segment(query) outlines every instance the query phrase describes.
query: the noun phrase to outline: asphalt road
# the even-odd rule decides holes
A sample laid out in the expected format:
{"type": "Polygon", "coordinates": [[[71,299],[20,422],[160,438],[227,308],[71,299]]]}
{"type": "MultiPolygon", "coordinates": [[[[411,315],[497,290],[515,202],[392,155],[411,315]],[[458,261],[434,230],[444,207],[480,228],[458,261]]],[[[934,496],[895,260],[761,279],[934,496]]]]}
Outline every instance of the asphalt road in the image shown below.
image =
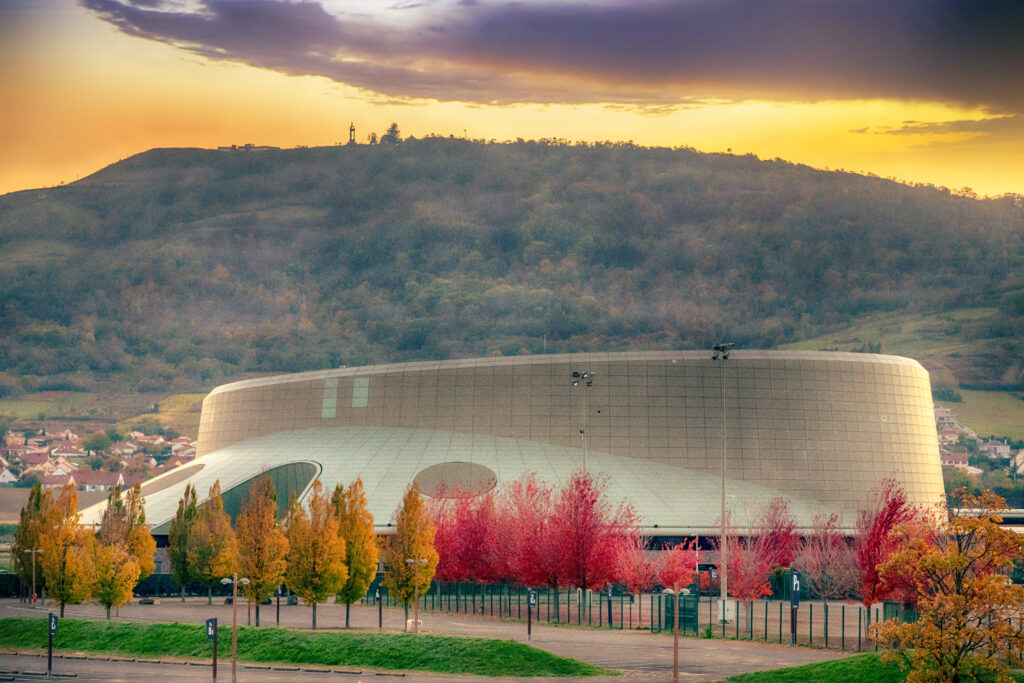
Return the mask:
{"type": "MultiPolygon", "coordinates": [[[[652,634],[647,631],[610,630],[534,624],[530,645],[561,655],[620,671],[622,675],[581,679],[597,683],[671,680],[672,660],[672,634],[652,634]]],[[[840,652],[769,644],[687,638],[680,638],[680,679],[687,681],[717,681],[737,674],[817,662],[848,656],[840,652]]],[[[77,675],[78,680],[137,681],[156,678],[171,681],[213,680],[209,661],[187,664],[179,661],[143,662],[120,659],[74,658],[54,658],[54,672],[77,675]]],[[[440,682],[475,680],[470,676],[374,671],[360,671],[352,667],[301,667],[319,672],[297,670],[293,667],[259,668],[239,663],[238,681],[314,681],[318,680],[440,682]]],[[[155,605],[130,604],[118,610],[117,620],[186,622],[199,623],[216,616],[222,625],[231,624],[232,608],[219,600],[208,606],[205,599],[191,598],[185,603],[171,597],[155,605]]],[[[499,621],[479,616],[423,613],[423,632],[441,634],[527,640],[525,623],[499,621]]],[[[12,670],[46,672],[46,657],[0,652],[0,681],[12,670]]],[[[319,630],[344,629],[344,606],[322,605],[317,608],[319,630]]],[[[351,628],[362,631],[377,631],[378,611],[373,607],[352,606],[351,628]]],[[[310,628],[309,607],[281,605],[281,626],[310,628]]],[[[45,615],[49,608],[32,609],[16,600],[1,600],[0,617],[45,615]]],[[[66,606],[65,617],[103,619],[103,609],[95,605],[66,606]]],[[[405,625],[402,610],[384,610],[384,631],[398,631],[405,625]]],[[[276,617],[274,606],[264,606],[261,612],[262,625],[275,625],[276,617]]],[[[217,680],[230,681],[230,661],[219,661],[217,680]]],[[[241,603],[238,610],[239,624],[247,623],[246,605],[241,603]]],[[[487,678],[494,682],[534,680],[519,678],[487,678]]],[[[38,674],[9,680],[38,680],[38,674]]],[[[64,654],[81,657],[81,652],[64,654]]]]}

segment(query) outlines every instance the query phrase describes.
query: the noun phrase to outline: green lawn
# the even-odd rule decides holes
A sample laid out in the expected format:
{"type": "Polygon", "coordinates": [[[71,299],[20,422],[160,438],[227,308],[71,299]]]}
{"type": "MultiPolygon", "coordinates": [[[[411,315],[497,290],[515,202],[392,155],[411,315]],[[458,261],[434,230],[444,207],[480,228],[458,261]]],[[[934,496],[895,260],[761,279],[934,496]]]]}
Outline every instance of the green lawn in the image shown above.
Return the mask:
{"type": "Polygon", "coordinates": [[[895,665],[883,665],[878,653],[868,653],[820,663],[741,675],[729,678],[728,682],[757,683],[802,683],[808,681],[819,683],[886,683],[904,681],[907,675],[895,665]]]}
{"type": "Polygon", "coordinates": [[[41,415],[45,417],[58,417],[78,414],[78,409],[92,399],[93,394],[85,393],[59,391],[61,392],[46,392],[27,394],[21,399],[0,399],[0,415],[8,415],[21,420],[36,420],[41,415]]]}
{"type": "MultiPolygon", "coordinates": [[[[553,677],[607,675],[614,672],[562,657],[510,640],[406,634],[319,632],[267,627],[239,627],[238,658],[243,661],[375,668],[391,670],[414,670],[482,676],[549,676],[553,677]]],[[[155,657],[211,658],[213,649],[206,638],[204,625],[198,624],[117,622],[63,619],[53,645],[57,650],[155,657]]],[[[0,618],[0,647],[20,650],[44,648],[47,641],[45,618],[0,618]]],[[[221,659],[230,657],[231,629],[221,625],[218,636],[218,652],[221,659]]]]}

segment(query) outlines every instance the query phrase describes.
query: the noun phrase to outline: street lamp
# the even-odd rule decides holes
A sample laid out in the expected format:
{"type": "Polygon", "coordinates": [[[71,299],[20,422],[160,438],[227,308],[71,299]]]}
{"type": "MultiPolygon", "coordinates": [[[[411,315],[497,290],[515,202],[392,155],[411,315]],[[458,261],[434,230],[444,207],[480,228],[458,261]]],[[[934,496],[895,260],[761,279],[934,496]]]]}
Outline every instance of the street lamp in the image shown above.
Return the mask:
{"type": "MultiPolygon", "coordinates": [[[[721,365],[720,382],[722,408],[721,412],[723,448],[721,463],[721,519],[720,542],[720,608],[719,613],[721,622],[727,621],[727,563],[728,557],[726,519],[726,481],[727,459],[727,435],[725,389],[725,366],[724,361],[721,365]]],[[[717,361],[720,357],[723,361],[728,359],[734,344],[733,342],[713,344],[713,351],[712,360],[717,361]]]]}
{"type": "Polygon", "coordinates": [[[237,572],[234,572],[231,578],[222,578],[221,583],[226,585],[230,583],[232,587],[232,683],[236,683],[237,661],[237,588],[238,584],[246,585],[250,583],[249,578],[238,578],[237,572]]]}
{"type": "Polygon", "coordinates": [[[663,594],[674,595],[673,646],[673,683],[678,683],[679,679],[679,659],[678,634],[679,604],[681,595],[689,595],[689,588],[680,588],[677,581],[672,589],[668,588],[663,589],[663,594]]]}
{"type": "Polygon", "coordinates": [[[428,561],[424,558],[407,558],[406,563],[414,567],[416,573],[414,583],[414,600],[415,604],[414,613],[414,632],[419,633],[419,595],[418,591],[419,583],[419,569],[421,565],[425,565],[428,561]]]}
{"type": "Polygon", "coordinates": [[[32,555],[32,589],[31,606],[34,610],[36,606],[36,555],[43,551],[40,549],[27,549],[22,552],[32,555]]]}
{"type": "MultiPolygon", "coordinates": [[[[579,431],[581,435],[583,446],[583,470],[585,474],[587,470],[587,439],[586,430],[588,426],[589,418],[589,392],[584,391],[584,395],[583,424],[579,431]]],[[[586,388],[592,387],[596,373],[589,371],[584,371],[574,370],[571,374],[571,386],[576,387],[582,382],[586,388]]]]}

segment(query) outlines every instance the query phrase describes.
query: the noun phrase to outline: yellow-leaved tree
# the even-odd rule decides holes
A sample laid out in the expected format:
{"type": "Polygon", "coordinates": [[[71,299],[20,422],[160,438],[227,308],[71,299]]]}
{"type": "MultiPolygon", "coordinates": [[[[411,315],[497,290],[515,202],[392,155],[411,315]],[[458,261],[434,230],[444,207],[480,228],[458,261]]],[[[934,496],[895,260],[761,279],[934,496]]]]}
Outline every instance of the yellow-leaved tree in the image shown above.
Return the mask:
{"type": "Polygon", "coordinates": [[[60,495],[44,516],[46,520],[44,534],[40,540],[42,568],[46,583],[48,595],[58,603],[61,617],[63,617],[65,604],[77,603],[88,598],[93,584],[94,572],[92,547],[95,542],[93,534],[80,526],[80,516],[77,511],[77,494],[73,483],[68,483],[62,490],[60,495]]]}
{"type": "Polygon", "coordinates": [[[109,620],[111,607],[123,605],[132,597],[133,589],[139,580],[140,572],[139,564],[131,554],[123,542],[106,545],[95,543],[94,552],[95,579],[92,588],[92,595],[100,605],[105,607],[107,620],[109,620]]]}
{"type": "Polygon", "coordinates": [[[439,557],[434,545],[436,528],[427,511],[418,487],[415,482],[407,489],[400,507],[396,511],[394,518],[395,534],[384,539],[383,556],[385,564],[383,582],[391,595],[408,607],[417,594],[424,595],[429,588],[436,569],[439,557]]]}
{"type": "Polygon", "coordinates": [[[260,626],[260,604],[272,595],[282,582],[286,568],[286,558],[289,546],[288,541],[277,520],[277,501],[275,487],[269,477],[261,477],[255,481],[236,521],[236,533],[239,551],[238,571],[241,576],[249,579],[249,584],[242,584],[242,592],[248,600],[256,605],[256,626],[260,626]]]}
{"type": "Polygon", "coordinates": [[[210,489],[208,499],[199,507],[188,538],[188,564],[195,577],[208,588],[208,604],[212,604],[212,588],[224,578],[231,576],[237,565],[237,544],[229,517],[224,510],[219,481],[218,479],[210,489]]]}
{"type": "Polygon", "coordinates": [[[143,580],[152,574],[155,568],[156,543],[145,520],[144,501],[141,494],[141,486],[137,484],[123,493],[120,486],[115,486],[108,497],[108,503],[96,533],[98,542],[102,545],[107,546],[122,544],[139,568],[138,581],[143,580]]]}
{"type": "Polygon", "coordinates": [[[310,496],[308,513],[293,497],[288,510],[285,526],[289,547],[285,582],[289,589],[303,599],[304,603],[312,606],[312,628],[316,630],[316,607],[338,591],[347,578],[347,569],[345,565],[345,546],[338,534],[338,525],[330,501],[323,492],[321,483],[318,478],[313,484],[310,496]]]}
{"type": "Polygon", "coordinates": [[[890,648],[883,657],[911,670],[907,681],[1011,680],[1009,666],[1020,667],[1024,635],[1018,615],[1024,604],[1024,587],[1012,584],[1007,576],[1015,561],[1022,558],[1024,538],[1001,525],[999,511],[1006,507],[1003,499],[988,491],[977,497],[960,488],[951,497],[944,523],[923,516],[894,530],[895,550],[879,568],[880,577],[897,595],[914,604],[921,615],[914,624],[891,620],[873,627],[878,640],[890,648]]]}
{"type": "Polygon", "coordinates": [[[338,521],[339,534],[345,545],[345,561],[349,576],[336,595],[336,602],[344,603],[346,607],[345,627],[349,628],[350,604],[364,597],[376,574],[378,561],[378,550],[374,526],[374,519],[368,508],[361,479],[358,478],[346,488],[339,483],[333,492],[332,499],[335,514],[338,521]]]}

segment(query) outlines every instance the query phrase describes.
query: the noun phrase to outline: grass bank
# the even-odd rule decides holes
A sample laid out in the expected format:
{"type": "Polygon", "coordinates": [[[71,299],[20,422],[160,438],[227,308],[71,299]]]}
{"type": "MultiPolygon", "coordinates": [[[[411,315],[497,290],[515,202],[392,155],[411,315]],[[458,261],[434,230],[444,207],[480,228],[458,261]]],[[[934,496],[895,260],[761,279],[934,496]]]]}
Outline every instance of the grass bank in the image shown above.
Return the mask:
{"type": "MultiPolygon", "coordinates": [[[[902,672],[896,664],[889,665],[883,664],[879,653],[867,653],[836,660],[801,666],[740,675],[727,679],[727,683],[804,683],[811,680],[817,683],[895,683],[905,681],[909,672],[902,672]]],[[[1011,673],[1015,681],[1024,681],[1024,676],[1019,670],[1011,673]]]]}
{"type": "MultiPolygon", "coordinates": [[[[239,661],[361,667],[393,670],[413,670],[484,676],[579,676],[606,675],[612,672],[509,640],[405,634],[380,634],[300,631],[295,629],[239,627],[238,646],[239,661]]],[[[212,656],[212,646],[206,639],[205,627],[199,624],[114,622],[66,619],[60,622],[54,645],[57,650],[122,655],[207,659],[212,656]]],[[[47,640],[45,618],[10,618],[0,620],[0,647],[21,650],[45,648],[47,640]]],[[[218,636],[218,656],[223,659],[230,658],[231,631],[229,626],[220,626],[218,636]]]]}

